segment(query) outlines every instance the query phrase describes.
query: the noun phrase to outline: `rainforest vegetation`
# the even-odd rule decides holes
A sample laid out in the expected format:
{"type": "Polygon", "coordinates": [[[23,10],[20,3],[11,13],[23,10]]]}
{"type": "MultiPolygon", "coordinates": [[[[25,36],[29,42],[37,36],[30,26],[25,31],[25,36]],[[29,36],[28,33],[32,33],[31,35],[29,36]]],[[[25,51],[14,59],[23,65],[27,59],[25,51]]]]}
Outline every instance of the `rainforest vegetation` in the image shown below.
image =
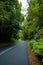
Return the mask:
{"type": "Polygon", "coordinates": [[[20,1],[17,0],[0,0],[0,42],[11,42],[12,38],[17,39],[19,38],[18,33],[21,28],[20,25],[23,19],[23,15],[21,13],[21,8],[22,4],[18,2],[20,1]]]}
{"type": "Polygon", "coordinates": [[[43,58],[43,0],[30,0],[30,2],[28,2],[28,0],[27,1],[28,3],[27,13],[26,20],[23,14],[21,12],[21,8],[22,4],[18,2],[20,1],[16,0],[0,0],[0,42],[12,42],[12,40],[19,39],[20,38],[24,40],[28,40],[28,42],[32,49],[35,53],[42,56],[43,58]]]}
{"type": "Polygon", "coordinates": [[[22,27],[22,31],[23,35],[22,34],[22,39],[27,40],[28,40],[28,43],[31,47],[34,52],[40,56],[43,56],[43,0],[30,0],[30,2],[28,2],[28,6],[29,6],[27,10],[27,15],[26,19],[25,19],[22,27]],[[29,41],[30,41],[30,42],[29,43],[29,41]]]}

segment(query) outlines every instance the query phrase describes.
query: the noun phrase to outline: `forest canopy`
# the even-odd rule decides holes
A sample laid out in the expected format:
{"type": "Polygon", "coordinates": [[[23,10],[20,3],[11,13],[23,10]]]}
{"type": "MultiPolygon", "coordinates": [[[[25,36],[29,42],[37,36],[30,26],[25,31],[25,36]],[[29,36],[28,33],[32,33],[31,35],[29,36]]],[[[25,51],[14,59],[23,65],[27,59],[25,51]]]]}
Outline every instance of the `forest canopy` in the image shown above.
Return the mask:
{"type": "Polygon", "coordinates": [[[32,39],[32,38],[36,39],[37,38],[41,38],[39,37],[43,35],[42,31],[43,33],[43,0],[38,1],[40,0],[30,0],[30,2],[28,2],[29,8],[28,6],[27,13],[28,14],[25,21],[24,20],[24,24],[22,28],[23,28],[23,34],[24,38],[28,39],[32,39]],[[41,34],[41,35],[40,36],[40,34],[41,34]]]}
{"type": "Polygon", "coordinates": [[[23,19],[23,15],[21,13],[21,8],[22,4],[18,2],[20,1],[17,0],[0,0],[0,42],[4,42],[7,41],[7,42],[11,40],[12,37],[17,38],[18,38],[17,33],[18,35],[18,31],[20,30],[20,23],[21,23],[23,19]]]}

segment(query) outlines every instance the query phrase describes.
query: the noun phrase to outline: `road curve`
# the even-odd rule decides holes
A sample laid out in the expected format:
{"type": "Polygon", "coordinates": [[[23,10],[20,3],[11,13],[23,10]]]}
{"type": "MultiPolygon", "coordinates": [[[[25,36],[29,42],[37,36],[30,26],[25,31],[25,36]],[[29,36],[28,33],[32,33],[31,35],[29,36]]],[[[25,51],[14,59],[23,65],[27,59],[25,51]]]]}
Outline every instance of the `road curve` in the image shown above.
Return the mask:
{"type": "Polygon", "coordinates": [[[0,65],[29,65],[28,62],[26,51],[26,42],[24,41],[22,41],[18,43],[12,47],[11,48],[11,49],[1,55],[0,56],[0,65]]]}

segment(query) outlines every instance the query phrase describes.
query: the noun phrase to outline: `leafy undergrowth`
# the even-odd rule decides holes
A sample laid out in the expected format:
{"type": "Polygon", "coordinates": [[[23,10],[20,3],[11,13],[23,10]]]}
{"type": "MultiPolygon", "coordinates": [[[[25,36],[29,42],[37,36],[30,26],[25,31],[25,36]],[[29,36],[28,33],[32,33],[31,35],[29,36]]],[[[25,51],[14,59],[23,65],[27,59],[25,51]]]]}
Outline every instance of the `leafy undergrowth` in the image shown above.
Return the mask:
{"type": "Polygon", "coordinates": [[[38,57],[41,61],[43,64],[43,39],[41,39],[37,41],[35,40],[33,40],[29,41],[28,45],[32,48],[32,50],[38,57]]]}
{"type": "Polygon", "coordinates": [[[13,38],[11,38],[11,42],[14,43],[18,42],[20,40],[13,38]]]}

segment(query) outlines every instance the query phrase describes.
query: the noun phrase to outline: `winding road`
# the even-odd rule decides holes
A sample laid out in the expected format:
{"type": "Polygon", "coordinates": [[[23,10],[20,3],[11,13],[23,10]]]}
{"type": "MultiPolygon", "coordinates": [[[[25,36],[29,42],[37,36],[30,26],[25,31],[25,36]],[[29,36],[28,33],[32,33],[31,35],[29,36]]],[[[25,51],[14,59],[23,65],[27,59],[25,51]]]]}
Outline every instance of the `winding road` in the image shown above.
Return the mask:
{"type": "Polygon", "coordinates": [[[24,41],[22,41],[18,43],[9,48],[5,50],[0,53],[0,65],[29,65],[28,62],[26,50],[26,42],[24,41]]]}

